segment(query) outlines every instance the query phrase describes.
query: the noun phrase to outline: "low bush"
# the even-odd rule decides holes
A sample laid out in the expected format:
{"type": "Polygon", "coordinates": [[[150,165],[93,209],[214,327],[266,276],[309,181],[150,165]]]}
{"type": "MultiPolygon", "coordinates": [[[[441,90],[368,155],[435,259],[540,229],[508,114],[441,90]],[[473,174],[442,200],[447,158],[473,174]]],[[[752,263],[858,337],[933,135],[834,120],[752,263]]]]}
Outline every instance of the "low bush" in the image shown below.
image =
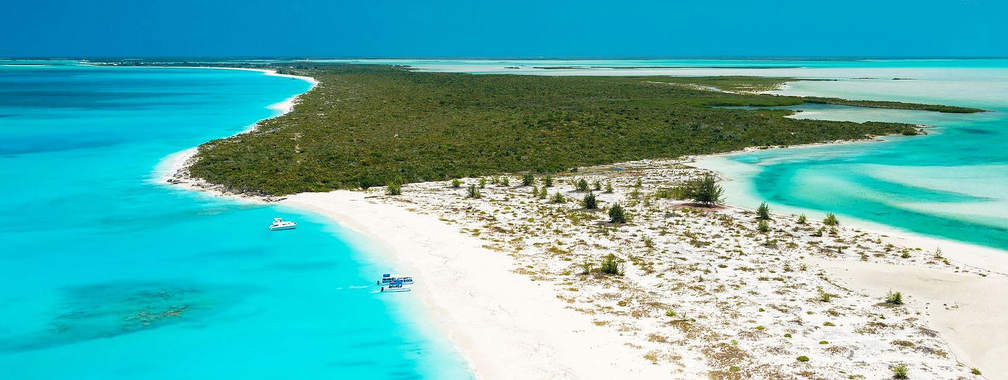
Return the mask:
{"type": "Polygon", "coordinates": [[[770,220],[769,208],[767,204],[763,201],[759,206],[756,211],[757,213],[757,219],[762,220],[770,220]]]}
{"type": "Polygon", "coordinates": [[[470,185],[468,188],[467,193],[467,198],[470,198],[477,199],[481,198],[481,193],[479,189],[474,185],[470,185]]]}
{"type": "Polygon", "coordinates": [[[599,272],[604,274],[613,275],[617,275],[622,276],[623,274],[622,266],[618,263],[615,254],[608,254],[603,260],[599,267],[599,272]]]}
{"type": "Polygon", "coordinates": [[[564,196],[560,193],[558,192],[553,195],[550,200],[551,203],[555,203],[559,204],[560,203],[564,203],[566,200],[564,196]]]}
{"type": "Polygon", "coordinates": [[[608,213],[610,217],[610,223],[615,224],[621,224],[626,222],[626,216],[624,211],[622,207],[617,203],[616,203],[610,208],[608,213]]]}
{"type": "Polygon", "coordinates": [[[583,200],[583,204],[585,209],[593,210],[598,208],[597,204],[597,200],[594,194],[589,192],[584,198],[583,200]]]}
{"type": "Polygon", "coordinates": [[[534,181],[534,176],[530,173],[526,173],[522,178],[522,186],[529,186],[533,185],[534,181]]]}
{"type": "Polygon", "coordinates": [[[890,291],[887,295],[885,303],[889,304],[894,305],[902,305],[903,303],[901,292],[894,292],[890,291]]]}

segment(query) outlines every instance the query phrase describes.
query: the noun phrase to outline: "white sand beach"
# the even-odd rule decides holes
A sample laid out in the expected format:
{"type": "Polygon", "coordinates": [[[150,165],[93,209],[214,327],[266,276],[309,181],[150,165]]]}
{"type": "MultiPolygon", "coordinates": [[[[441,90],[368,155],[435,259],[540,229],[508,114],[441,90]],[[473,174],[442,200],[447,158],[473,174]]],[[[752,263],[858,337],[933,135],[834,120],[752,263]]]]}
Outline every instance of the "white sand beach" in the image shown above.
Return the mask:
{"type": "Polygon", "coordinates": [[[566,308],[564,303],[558,300],[551,284],[532,281],[512,271],[514,265],[510,256],[485,248],[485,241],[459,231],[458,227],[443,223],[435,216],[411,212],[406,208],[383,202],[364,192],[335,191],[327,193],[303,193],[286,198],[281,204],[311,211],[324,215],[376,242],[389,259],[419,279],[415,289],[432,312],[441,331],[445,332],[470,362],[475,373],[480,379],[607,379],[661,375],[663,371],[647,362],[633,349],[625,345],[618,331],[594,325],[588,316],[566,308]]]}
{"type": "Polygon", "coordinates": [[[405,185],[401,196],[384,196],[383,189],[296,194],[280,203],[320,213],[381,243],[383,252],[420,278],[419,294],[437,317],[438,324],[467,357],[479,378],[617,378],[642,375],[682,378],[708,377],[786,377],[807,374],[828,378],[853,376],[888,377],[894,365],[905,364],[917,378],[969,378],[973,367],[992,379],[1004,371],[994,330],[1008,322],[994,311],[1005,304],[993,292],[1008,281],[994,266],[972,267],[957,260],[966,245],[944,244],[942,257],[912,244],[926,241],[870,232],[841,225],[835,235],[814,236],[822,223],[797,224],[793,216],[775,216],[769,234],[754,232],[753,211],[731,207],[712,210],[695,209],[678,200],[650,198],[655,191],[699,173],[677,161],[645,161],[585,169],[555,178],[557,186],[549,190],[569,196],[567,201],[558,205],[530,196],[531,187],[517,186],[521,178],[511,176],[507,186],[487,184],[480,199],[465,198],[465,188],[451,188],[446,181],[405,185]],[[582,178],[614,184],[614,194],[596,193],[603,205],[620,200],[634,218],[629,225],[608,227],[605,213],[582,211],[573,181],[582,178]],[[625,260],[625,276],[582,275],[580,265],[610,252],[625,260]],[[884,305],[889,290],[902,292],[905,305],[884,305]],[[636,190],[640,201],[631,201],[636,190]],[[632,182],[643,179],[639,188],[632,182]]]}

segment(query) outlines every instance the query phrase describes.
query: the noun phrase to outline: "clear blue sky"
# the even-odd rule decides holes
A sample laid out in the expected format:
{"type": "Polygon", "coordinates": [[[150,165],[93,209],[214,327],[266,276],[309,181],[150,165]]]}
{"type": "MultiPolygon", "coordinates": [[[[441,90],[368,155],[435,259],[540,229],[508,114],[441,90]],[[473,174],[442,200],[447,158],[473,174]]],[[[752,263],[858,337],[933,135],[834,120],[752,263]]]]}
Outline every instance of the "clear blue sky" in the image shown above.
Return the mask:
{"type": "Polygon", "coordinates": [[[284,1],[100,0],[96,1],[10,0],[0,8],[0,56],[298,56],[331,57],[549,57],[856,56],[1008,56],[1008,3],[1004,0],[884,0],[818,1],[814,0],[718,1],[514,1],[482,2],[472,1],[292,0],[284,1]]]}

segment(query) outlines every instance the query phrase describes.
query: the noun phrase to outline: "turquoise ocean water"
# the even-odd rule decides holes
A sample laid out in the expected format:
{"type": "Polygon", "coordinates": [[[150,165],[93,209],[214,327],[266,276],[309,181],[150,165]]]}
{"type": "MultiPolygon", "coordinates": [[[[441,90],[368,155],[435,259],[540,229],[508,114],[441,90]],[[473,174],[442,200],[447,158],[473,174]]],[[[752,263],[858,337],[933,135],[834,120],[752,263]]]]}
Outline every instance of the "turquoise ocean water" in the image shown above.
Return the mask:
{"type": "Polygon", "coordinates": [[[769,150],[703,160],[700,165],[718,170],[731,180],[725,184],[729,203],[753,207],[766,200],[778,212],[807,213],[818,220],[827,212],[837,213],[842,219],[864,221],[931,236],[1008,250],[1008,59],[925,59],[797,60],[775,59],[751,60],[668,60],[348,60],[355,63],[389,63],[407,65],[423,71],[465,72],[483,74],[582,75],[746,75],[825,79],[830,80],[792,82],[780,93],[787,94],[948,104],[983,108],[992,112],[967,115],[841,107],[807,106],[793,107],[804,111],[796,117],[840,120],[909,122],[933,126],[928,137],[887,138],[888,142],[769,150]]]}
{"type": "Polygon", "coordinates": [[[166,187],[153,181],[153,169],[165,156],[215,138],[237,133],[257,120],[276,114],[269,106],[309,89],[305,81],[234,70],[88,67],[66,62],[33,62],[42,66],[10,65],[0,61],[0,179],[0,309],[0,379],[14,379],[435,378],[472,378],[464,362],[449,344],[427,326],[430,319],[410,294],[376,294],[372,285],[376,275],[388,269],[367,242],[316,215],[267,206],[243,204],[166,187]],[[272,233],[265,229],[274,215],[298,220],[298,230],[272,233]]]}

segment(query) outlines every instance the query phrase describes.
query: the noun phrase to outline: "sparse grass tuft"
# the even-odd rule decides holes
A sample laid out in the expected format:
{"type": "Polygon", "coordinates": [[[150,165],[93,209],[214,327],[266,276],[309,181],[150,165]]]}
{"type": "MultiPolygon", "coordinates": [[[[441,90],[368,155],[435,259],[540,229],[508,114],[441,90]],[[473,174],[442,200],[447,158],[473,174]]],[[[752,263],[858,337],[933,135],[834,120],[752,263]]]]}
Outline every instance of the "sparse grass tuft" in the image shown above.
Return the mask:
{"type": "Polygon", "coordinates": [[[906,364],[900,363],[892,368],[893,374],[893,379],[908,379],[908,373],[907,375],[908,369],[906,364]]]}
{"type": "Polygon", "coordinates": [[[902,305],[903,303],[902,296],[900,292],[894,292],[890,291],[887,296],[885,301],[887,304],[896,305],[902,305]]]}
{"type": "Polygon", "coordinates": [[[467,194],[467,198],[478,199],[482,197],[479,188],[478,189],[475,185],[471,185],[468,187],[467,194]]]}
{"type": "Polygon", "coordinates": [[[770,220],[769,208],[767,204],[764,202],[762,202],[757,209],[757,219],[765,221],[766,220],[770,220]]]}
{"type": "Polygon", "coordinates": [[[564,203],[566,200],[564,196],[560,193],[558,192],[553,195],[550,200],[550,203],[556,203],[554,204],[564,203]]]}
{"type": "Polygon", "coordinates": [[[622,276],[623,274],[622,266],[618,263],[615,254],[608,254],[603,260],[599,267],[598,272],[605,274],[622,276]]]}

